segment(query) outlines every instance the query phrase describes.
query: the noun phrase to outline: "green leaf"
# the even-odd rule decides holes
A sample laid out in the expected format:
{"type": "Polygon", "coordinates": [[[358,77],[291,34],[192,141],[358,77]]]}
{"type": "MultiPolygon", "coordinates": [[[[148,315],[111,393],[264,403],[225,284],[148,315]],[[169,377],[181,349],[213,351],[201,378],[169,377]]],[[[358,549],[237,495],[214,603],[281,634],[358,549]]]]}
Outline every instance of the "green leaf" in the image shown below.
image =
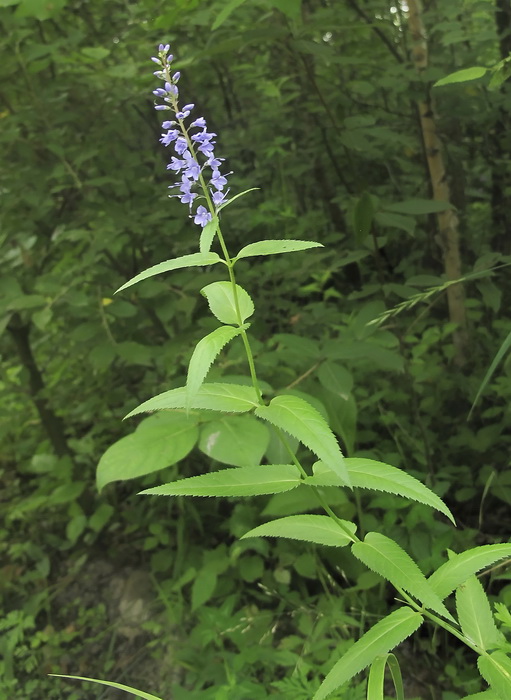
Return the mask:
{"type": "Polygon", "coordinates": [[[405,700],[404,689],[402,677],[399,662],[394,654],[390,653],[387,658],[387,664],[390,670],[396,694],[396,700],[405,700]]]}
{"type": "Polygon", "coordinates": [[[252,416],[225,416],[218,420],[209,422],[202,427],[199,443],[199,449],[211,458],[232,466],[252,466],[259,465],[268,445],[270,437],[268,427],[252,416]]]}
{"type": "Polygon", "coordinates": [[[245,497],[278,493],[288,491],[297,487],[301,481],[298,468],[293,465],[266,465],[254,467],[245,467],[234,469],[226,469],[184,479],[142,491],[143,495],[185,496],[208,497],[245,497]]]}
{"type": "Polygon", "coordinates": [[[321,243],[298,240],[265,240],[253,243],[246,246],[241,249],[235,259],[237,260],[253,256],[261,256],[277,254],[300,251],[317,247],[323,247],[321,243]]]}
{"type": "Polygon", "coordinates": [[[358,199],[355,205],[353,213],[353,223],[355,234],[355,241],[357,245],[361,245],[370,233],[375,213],[375,208],[373,199],[369,193],[365,192],[358,199]]]}
{"type": "Polygon", "coordinates": [[[462,700],[500,700],[499,696],[490,689],[479,693],[469,695],[462,698],[462,700]]]}
{"type": "Polygon", "coordinates": [[[325,361],[320,366],[318,370],[318,379],[324,388],[338,395],[345,400],[347,400],[353,386],[353,378],[350,372],[336,362],[330,361],[325,361]]]}
{"type": "Polygon", "coordinates": [[[434,610],[451,621],[455,621],[440,599],[430,586],[424,575],[414,561],[397,543],[383,535],[371,531],[366,536],[363,542],[356,542],[352,547],[353,554],[368,567],[396,586],[403,589],[418,599],[426,606],[434,610]]]}
{"type": "Polygon", "coordinates": [[[198,434],[197,421],[192,417],[173,414],[158,414],[145,419],[138,427],[134,433],[121,439],[109,447],[99,461],[96,477],[97,487],[100,491],[108,484],[115,481],[131,479],[149,474],[174,464],[185,457],[192,449],[197,442],[198,434]]]}
{"type": "Polygon", "coordinates": [[[180,387],[160,394],[146,401],[130,412],[125,418],[129,418],[140,413],[166,409],[199,409],[229,412],[247,412],[259,405],[257,396],[253,387],[234,384],[208,383],[202,385],[194,395],[190,396],[186,387],[180,387]]]}
{"type": "Polygon", "coordinates": [[[204,227],[201,232],[199,244],[199,249],[201,254],[207,254],[209,253],[215,236],[218,228],[218,217],[214,216],[204,227]]]}
{"type": "Polygon", "coordinates": [[[389,651],[395,647],[417,630],[422,623],[423,619],[420,613],[414,611],[407,607],[403,607],[393,612],[375,625],[360,638],[333,667],[314,696],[312,700],[322,700],[335,690],[348,681],[371,664],[376,657],[389,651]]]}
{"type": "MultiPolygon", "coordinates": [[[[345,458],[345,462],[350,478],[353,487],[376,490],[394,494],[425,504],[443,513],[455,524],[454,518],[449,509],[436,494],[416,479],[402,470],[382,462],[364,458],[345,458]]],[[[313,485],[333,486],[342,484],[335,481],[335,475],[320,463],[315,463],[314,468],[314,476],[306,478],[304,482],[313,485]]]]}
{"type": "Polygon", "coordinates": [[[489,655],[480,656],[477,661],[479,670],[484,679],[488,682],[494,692],[500,700],[508,700],[511,696],[511,661],[507,655],[501,651],[496,651],[489,655]]]}
{"type": "Polygon", "coordinates": [[[55,674],[49,674],[50,676],[55,677],[66,678],[90,682],[110,687],[124,691],[144,700],[163,700],[156,696],[133,688],[129,686],[109,681],[105,681],[97,679],[71,675],[55,674]]]}
{"type": "Polygon", "coordinates": [[[511,346],[511,331],[504,340],[485,375],[478,389],[477,393],[470,410],[469,414],[469,418],[476,404],[491,378],[500,362],[511,346]]]}
{"type": "Polygon", "coordinates": [[[368,678],[367,689],[367,696],[368,700],[384,700],[384,683],[386,663],[388,655],[382,655],[375,658],[371,665],[368,678]]]}
{"type": "Polygon", "coordinates": [[[501,559],[511,556],[511,544],[493,544],[480,546],[455,555],[436,570],[428,579],[429,584],[438,596],[443,600],[459,586],[465,582],[470,576],[501,559]]]}
{"type": "Polygon", "coordinates": [[[437,81],[433,86],[434,87],[442,86],[456,83],[460,83],[478,79],[484,76],[488,70],[486,67],[478,67],[476,66],[454,72],[437,81]]]}
{"type": "Polygon", "coordinates": [[[268,406],[259,406],[255,412],[257,416],[275,425],[298,439],[311,450],[333,471],[343,480],[344,484],[350,486],[350,479],[345,465],[343,456],[334,435],[326,422],[317,410],[301,398],[294,396],[285,395],[275,397],[268,406]]]}
{"type": "Polygon", "coordinates": [[[141,281],[151,277],[168,271],[185,268],[212,265],[222,261],[221,257],[216,253],[204,253],[200,252],[182,256],[174,259],[162,262],[147,269],[134,277],[117,289],[115,294],[141,281]]]}
{"type": "Polygon", "coordinates": [[[453,206],[448,202],[436,200],[417,199],[411,199],[401,202],[385,206],[384,210],[406,215],[423,215],[441,212],[449,209],[453,209],[453,206]]]}
{"type": "Polygon", "coordinates": [[[202,384],[213,362],[225,345],[241,332],[241,328],[234,328],[231,326],[223,326],[218,328],[198,342],[192,355],[189,365],[187,377],[187,389],[190,394],[196,393],[202,384]]]}
{"type": "Polygon", "coordinates": [[[211,30],[214,31],[220,27],[227,19],[235,9],[236,9],[246,1],[244,0],[231,0],[223,5],[222,9],[221,9],[212,25],[211,30]]]}
{"type": "Polygon", "coordinates": [[[206,567],[199,572],[194,581],[192,588],[192,604],[191,606],[192,612],[205,604],[213,596],[217,583],[217,574],[208,567],[206,567]]]}
{"type": "Polygon", "coordinates": [[[471,576],[467,581],[456,589],[456,603],[458,618],[463,634],[478,646],[486,651],[497,646],[504,641],[504,637],[497,629],[488,599],[481,584],[475,576],[471,576]]]}
{"type": "Polygon", "coordinates": [[[201,289],[201,294],[206,297],[211,310],[217,319],[226,324],[242,324],[250,316],[254,313],[254,306],[252,300],[246,291],[240,286],[236,284],[236,293],[240,314],[240,318],[238,318],[232,284],[226,281],[220,281],[212,283],[201,289]]]}
{"type": "MultiPolygon", "coordinates": [[[[241,539],[252,537],[281,537],[305,541],[328,546],[343,547],[354,541],[339,526],[331,517],[322,515],[291,515],[259,526],[251,530],[241,537],[241,539]]],[[[348,521],[340,521],[348,531],[355,535],[356,525],[348,521]]]]}
{"type": "Polygon", "coordinates": [[[375,220],[381,227],[398,229],[403,230],[413,236],[416,226],[416,222],[414,218],[409,216],[406,216],[390,212],[381,211],[375,214],[375,220]]]}
{"type": "Polygon", "coordinates": [[[220,211],[226,207],[230,205],[239,198],[249,193],[250,192],[260,189],[261,188],[256,187],[254,188],[250,188],[238,194],[231,198],[223,204],[218,207],[216,211],[220,211]]]}

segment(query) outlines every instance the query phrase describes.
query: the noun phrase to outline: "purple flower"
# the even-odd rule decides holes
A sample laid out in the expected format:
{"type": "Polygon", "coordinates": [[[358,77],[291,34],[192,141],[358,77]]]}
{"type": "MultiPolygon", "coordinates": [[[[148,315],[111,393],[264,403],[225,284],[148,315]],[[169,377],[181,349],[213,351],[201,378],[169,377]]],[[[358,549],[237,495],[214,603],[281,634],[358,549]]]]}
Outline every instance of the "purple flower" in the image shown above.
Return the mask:
{"type": "Polygon", "coordinates": [[[212,219],[212,215],[204,206],[200,205],[199,206],[196,213],[194,218],[194,222],[202,227],[203,227],[212,219]]]}
{"type": "Polygon", "coordinates": [[[184,122],[195,107],[194,103],[185,104],[181,109],[178,104],[178,92],[177,83],[180,78],[180,71],[170,73],[173,56],[169,54],[170,45],[160,44],[158,48],[158,58],[151,58],[161,68],[153,74],[163,82],[163,86],[154,90],[152,94],[167,104],[155,104],[155,110],[173,110],[176,120],[165,120],[162,125],[166,132],[161,135],[160,142],[166,146],[172,145],[175,154],[166,168],[181,176],[181,181],[171,185],[170,189],[178,188],[179,194],[169,195],[178,198],[192,209],[193,202],[199,195],[194,189],[198,186],[203,189],[203,198],[208,202],[210,210],[201,204],[190,214],[196,224],[204,227],[212,218],[214,211],[227,201],[228,190],[223,190],[227,184],[227,177],[221,174],[219,169],[224,159],[215,156],[216,133],[208,131],[205,117],[198,117],[187,126],[184,122]]]}

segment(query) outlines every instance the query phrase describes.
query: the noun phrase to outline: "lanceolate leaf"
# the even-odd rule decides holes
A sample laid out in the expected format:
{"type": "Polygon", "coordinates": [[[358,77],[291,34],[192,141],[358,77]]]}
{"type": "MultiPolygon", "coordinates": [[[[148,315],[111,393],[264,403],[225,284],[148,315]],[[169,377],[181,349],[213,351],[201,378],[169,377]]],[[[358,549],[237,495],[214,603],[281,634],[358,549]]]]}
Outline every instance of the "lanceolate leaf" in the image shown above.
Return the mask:
{"type": "Polygon", "coordinates": [[[200,237],[199,246],[200,253],[205,254],[209,254],[218,226],[218,217],[215,216],[206,224],[202,230],[200,237]]]}
{"type": "Polygon", "coordinates": [[[140,690],[135,689],[129,686],[110,681],[106,681],[90,678],[77,676],[57,674],[48,674],[54,677],[66,678],[85,681],[110,687],[130,693],[130,694],[143,700],[163,700],[158,697],[140,690]]]}
{"type": "Polygon", "coordinates": [[[287,432],[298,439],[311,450],[333,471],[341,478],[345,485],[350,486],[350,480],[340,448],[334,435],[320,413],[307,402],[299,397],[286,395],[274,398],[268,406],[261,406],[256,409],[256,415],[287,432]]]}
{"type": "Polygon", "coordinates": [[[221,261],[220,256],[216,253],[204,253],[200,252],[187,255],[160,263],[151,267],[140,273],[121,286],[116,292],[117,293],[141,281],[151,277],[165,272],[185,268],[212,265],[221,261]]]}
{"type": "Polygon", "coordinates": [[[321,243],[307,241],[295,240],[266,240],[249,244],[241,249],[236,257],[236,260],[253,256],[261,256],[300,251],[317,247],[323,247],[321,243]]]}
{"type": "Polygon", "coordinates": [[[126,418],[142,413],[165,409],[201,409],[225,412],[247,412],[259,405],[258,400],[253,387],[234,384],[208,383],[202,385],[198,391],[191,397],[188,393],[186,387],[180,387],[160,394],[143,403],[129,413],[126,418]]]}
{"type": "MultiPolygon", "coordinates": [[[[416,479],[400,469],[378,461],[364,458],[346,458],[345,462],[351,482],[353,487],[377,490],[398,495],[408,499],[412,499],[436,509],[444,514],[455,524],[454,518],[448,508],[437,495],[416,479]]],[[[315,476],[307,478],[305,482],[314,485],[335,485],[335,475],[325,469],[324,465],[317,463],[314,467],[315,476]]]]}
{"type": "Polygon", "coordinates": [[[241,287],[236,284],[236,293],[240,315],[241,318],[237,317],[236,302],[231,282],[225,281],[211,283],[201,290],[201,294],[206,297],[212,313],[223,323],[228,324],[237,324],[242,323],[254,313],[254,305],[248,293],[241,287]]]}
{"type": "Polygon", "coordinates": [[[372,663],[369,673],[367,687],[367,697],[371,700],[384,700],[384,683],[385,671],[387,659],[387,655],[383,655],[376,657],[372,663]]]}
{"type": "Polygon", "coordinates": [[[301,480],[299,471],[295,465],[267,465],[269,466],[246,467],[234,469],[227,469],[188,478],[142,491],[143,495],[190,496],[245,497],[259,495],[273,494],[290,490],[299,485],[301,480]]]}
{"type": "Polygon", "coordinates": [[[437,81],[433,86],[434,87],[470,81],[483,77],[489,69],[482,67],[476,66],[454,72],[437,81]]]}
{"type": "Polygon", "coordinates": [[[395,585],[410,593],[425,605],[453,622],[455,620],[429,585],[425,577],[416,564],[411,558],[397,543],[383,535],[371,531],[366,536],[363,542],[357,542],[352,547],[353,554],[371,569],[395,585]]]}
{"type": "Polygon", "coordinates": [[[198,342],[192,355],[189,365],[187,379],[187,388],[190,394],[196,393],[202,384],[209,370],[212,363],[225,345],[241,332],[241,328],[235,328],[231,326],[224,326],[217,329],[198,342]]]}
{"type": "MultiPolygon", "coordinates": [[[[242,538],[266,536],[267,537],[281,537],[311,542],[324,545],[340,547],[345,546],[353,541],[343,529],[328,516],[318,515],[293,515],[269,522],[255,528],[246,533],[242,538]]],[[[348,521],[341,521],[345,529],[353,534],[356,530],[356,525],[348,521]]]]}
{"type": "Polygon", "coordinates": [[[456,589],[456,605],[459,620],[463,634],[482,649],[487,650],[494,648],[504,641],[503,635],[497,629],[488,599],[481,584],[475,576],[471,576],[467,581],[456,589]]]}
{"type": "Polygon", "coordinates": [[[110,446],[102,456],[98,465],[96,478],[98,490],[103,489],[107,484],[115,481],[131,479],[155,472],[176,463],[187,455],[197,442],[198,432],[196,421],[192,417],[176,414],[164,414],[160,413],[145,419],[133,434],[126,436],[110,446]]]}
{"type": "Polygon", "coordinates": [[[503,651],[496,651],[489,655],[481,656],[478,659],[478,667],[481,674],[491,687],[491,688],[500,700],[509,700],[511,697],[511,660],[503,651]]]}
{"type": "Polygon", "coordinates": [[[312,700],[322,700],[361,671],[371,664],[376,657],[386,653],[395,647],[419,628],[423,620],[421,614],[413,611],[407,606],[393,612],[375,625],[359,639],[335,665],[329,673],[314,696],[312,700]]]}
{"type": "Polygon", "coordinates": [[[428,579],[429,585],[442,600],[455,590],[458,586],[462,584],[472,575],[501,559],[511,557],[511,544],[493,544],[480,546],[456,555],[437,569],[428,579]]]}

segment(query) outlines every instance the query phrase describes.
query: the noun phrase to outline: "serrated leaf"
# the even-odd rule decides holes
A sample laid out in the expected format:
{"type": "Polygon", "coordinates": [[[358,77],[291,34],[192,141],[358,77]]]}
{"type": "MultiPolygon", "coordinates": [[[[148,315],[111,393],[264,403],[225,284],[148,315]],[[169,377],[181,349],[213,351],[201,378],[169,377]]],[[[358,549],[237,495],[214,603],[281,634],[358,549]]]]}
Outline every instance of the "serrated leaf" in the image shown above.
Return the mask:
{"type": "Polygon", "coordinates": [[[488,69],[484,67],[478,67],[476,66],[454,72],[448,75],[434,83],[433,87],[443,86],[446,85],[465,82],[481,78],[485,75],[488,69]]]}
{"type": "Polygon", "coordinates": [[[346,485],[350,486],[350,480],[340,448],[334,435],[326,422],[317,410],[308,403],[299,397],[286,395],[275,397],[268,406],[259,406],[255,412],[257,416],[269,422],[287,432],[299,440],[310,449],[333,471],[341,478],[346,485]]]}
{"type": "Polygon", "coordinates": [[[102,490],[107,484],[115,481],[131,479],[155,472],[176,463],[187,455],[197,442],[198,434],[197,422],[194,418],[181,415],[169,414],[158,414],[146,419],[140,424],[135,432],[121,439],[109,447],[99,461],[96,477],[98,490],[102,490]]]}
{"type": "Polygon", "coordinates": [[[162,262],[147,269],[134,277],[117,289],[115,294],[141,281],[159,274],[169,271],[191,267],[206,266],[215,264],[222,261],[218,254],[213,252],[205,253],[200,252],[182,256],[174,259],[162,262]]]}
{"type": "Polygon", "coordinates": [[[254,466],[259,465],[269,443],[269,428],[252,416],[225,416],[218,420],[209,422],[202,427],[199,442],[199,449],[211,458],[232,466],[254,466]]]}
{"type": "Polygon", "coordinates": [[[288,491],[297,487],[301,481],[298,468],[293,465],[265,465],[253,467],[244,467],[233,469],[226,469],[188,478],[142,491],[144,495],[215,497],[244,497],[273,494],[288,491]]]}
{"type": "Polygon", "coordinates": [[[200,236],[199,245],[199,249],[201,254],[209,254],[218,226],[218,217],[214,216],[203,228],[200,236]]]}
{"type": "Polygon", "coordinates": [[[238,413],[247,412],[259,405],[257,396],[253,387],[234,384],[206,383],[191,397],[188,393],[186,387],[180,387],[160,394],[146,401],[130,412],[125,418],[131,417],[140,413],[166,409],[199,409],[238,413]]]}
{"type": "Polygon", "coordinates": [[[240,317],[238,317],[235,297],[233,291],[233,287],[231,283],[226,281],[212,283],[201,289],[201,294],[206,297],[211,311],[215,317],[223,323],[228,324],[241,324],[254,313],[254,305],[248,293],[240,286],[236,284],[236,295],[239,309],[240,317]]]}
{"type": "MultiPolygon", "coordinates": [[[[316,515],[292,515],[261,525],[251,530],[241,537],[241,539],[252,537],[281,537],[316,543],[323,545],[341,547],[348,545],[353,541],[330,516],[316,515]]],[[[342,520],[345,529],[355,535],[356,529],[356,524],[342,520]]]]}
{"type": "Polygon", "coordinates": [[[316,242],[296,240],[266,240],[253,243],[246,246],[241,249],[236,257],[236,260],[253,256],[262,256],[294,252],[300,251],[317,247],[323,247],[323,245],[316,242]]]}
{"type": "Polygon", "coordinates": [[[418,199],[411,199],[401,202],[385,206],[384,209],[388,211],[406,215],[423,215],[441,212],[449,209],[453,209],[453,206],[448,202],[436,200],[418,199]]]}
{"type": "Polygon", "coordinates": [[[463,583],[472,575],[501,559],[511,556],[511,544],[495,544],[477,547],[456,555],[437,569],[428,579],[429,585],[442,600],[452,593],[457,587],[463,583]]]}
{"type": "Polygon", "coordinates": [[[228,343],[241,332],[241,328],[234,328],[231,326],[223,326],[215,330],[199,341],[196,346],[193,353],[189,364],[187,378],[187,389],[190,394],[196,393],[202,384],[212,364],[224,346],[228,343]]]}
{"type": "Polygon", "coordinates": [[[371,532],[366,535],[364,542],[356,542],[352,547],[352,553],[367,566],[387,580],[411,594],[426,606],[437,612],[450,621],[455,622],[452,616],[428,583],[424,575],[410,556],[394,541],[379,533],[371,532]]]}
{"type": "MultiPolygon", "coordinates": [[[[414,500],[429,506],[443,513],[455,524],[454,518],[448,508],[437,495],[419,481],[402,470],[382,462],[364,458],[345,458],[345,462],[351,482],[353,487],[376,490],[390,493],[414,500]]],[[[333,486],[341,484],[335,482],[335,476],[320,463],[315,463],[314,468],[314,476],[306,478],[304,482],[313,485],[333,486]]]]}
{"type": "Polygon", "coordinates": [[[50,676],[84,681],[99,684],[121,690],[144,700],[162,700],[162,699],[154,695],[138,690],[126,685],[110,681],[105,681],[97,679],[78,676],[58,674],[49,674],[50,676]]]}
{"type": "Polygon", "coordinates": [[[314,696],[312,700],[322,700],[361,671],[371,664],[377,656],[387,653],[416,631],[422,623],[423,619],[420,613],[414,611],[407,607],[403,607],[393,612],[375,625],[358,640],[353,645],[333,667],[314,696]]]}
{"type": "Polygon", "coordinates": [[[503,651],[496,651],[489,655],[480,656],[477,662],[479,670],[484,679],[489,683],[493,692],[498,696],[499,700],[508,700],[511,696],[511,660],[503,651]]]}
{"type": "Polygon", "coordinates": [[[504,637],[497,629],[487,596],[481,584],[475,576],[471,577],[456,589],[456,605],[458,618],[463,634],[482,649],[487,650],[494,648],[504,641],[504,637]]]}

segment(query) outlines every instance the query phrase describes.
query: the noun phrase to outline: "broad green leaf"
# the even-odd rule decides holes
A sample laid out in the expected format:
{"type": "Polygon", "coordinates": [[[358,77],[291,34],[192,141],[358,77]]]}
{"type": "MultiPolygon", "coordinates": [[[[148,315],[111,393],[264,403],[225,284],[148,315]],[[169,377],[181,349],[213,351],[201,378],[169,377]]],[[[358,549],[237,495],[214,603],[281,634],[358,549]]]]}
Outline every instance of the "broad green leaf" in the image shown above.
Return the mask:
{"type": "Polygon", "coordinates": [[[187,377],[187,389],[190,394],[196,393],[202,384],[213,362],[225,345],[241,332],[241,328],[234,328],[231,326],[224,326],[216,329],[198,342],[193,352],[189,365],[187,377]]]}
{"type": "Polygon", "coordinates": [[[381,227],[390,228],[395,228],[403,230],[413,236],[416,225],[416,221],[413,217],[397,214],[397,213],[381,211],[375,214],[375,220],[381,227]]]}
{"type": "Polygon", "coordinates": [[[355,233],[355,241],[357,245],[361,245],[369,234],[370,234],[375,212],[374,200],[369,193],[365,192],[358,199],[355,205],[353,213],[353,225],[355,233]]]}
{"type": "MultiPolygon", "coordinates": [[[[305,541],[328,546],[343,547],[353,541],[343,529],[329,516],[319,515],[292,515],[270,522],[266,523],[251,530],[241,537],[241,539],[252,537],[281,537],[305,541]]],[[[356,524],[342,520],[345,529],[355,535],[356,529],[356,524]]]]}
{"type": "Polygon", "coordinates": [[[488,70],[487,68],[474,66],[470,68],[460,70],[452,73],[437,81],[433,86],[434,87],[442,86],[456,83],[460,83],[478,79],[484,76],[488,70]]]}
{"type": "Polygon", "coordinates": [[[403,607],[391,613],[365,633],[361,638],[354,643],[328,674],[320,687],[313,697],[313,700],[322,700],[371,664],[377,656],[387,653],[416,631],[422,623],[423,619],[421,614],[407,607],[403,607]]]}
{"type": "Polygon", "coordinates": [[[234,469],[226,469],[184,479],[142,491],[143,495],[185,496],[208,497],[244,497],[271,494],[288,491],[297,487],[301,480],[298,468],[293,465],[266,465],[254,467],[245,467],[234,469]]]}
{"type": "Polygon", "coordinates": [[[323,387],[344,399],[347,400],[353,386],[353,378],[350,372],[336,362],[330,361],[325,361],[320,366],[318,370],[318,378],[323,387]]]}
{"type": "Polygon", "coordinates": [[[253,256],[261,256],[277,254],[300,251],[317,247],[323,247],[321,243],[298,240],[265,240],[253,243],[246,246],[241,249],[235,259],[237,260],[253,256]]]}
{"type": "Polygon", "coordinates": [[[201,232],[199,244],[199,249],[201,254],[209,254],[218,226],[218,217],[214,216],[204,227],[201,232]]]}
{"type": "Polygon", "coordinates": [[[494,648],[504,641],[503,635],[497,629],[487,596],[479,580],[474,575],[456,589],[456,605],[458,618],[463,634],[482,649],[487,650],[494,648]]]}
{"type": "Polygon", "coordinates": [[[216,572],[207,567],[203,568],[195,578],[192,587],[192,612],[196,610],[206,603],[212,596],[215,590],[217,583],[217,576],[216,572]]]}
{"type": "Polygon", "coordinates": [[[462,698],[462,700],[500,700],[499,696],[490,689],[478,693],[469,695],[462,698]]]}
{"type": "Polygon", "coordinates": [[[121,439],[109,447],[100,459],[97,469],[96,479],[98,490],[102,490],[107,484],[115,481],[131,479],[151,473],[172,465],[182,459],[192,450],[198,439],[197,421],[192,417],[173,414],[157,414],[146,419],[140,424],[134,433],[121,439]]]}
{"type": "Polygon", "coordinates": [[[500,700],[509,700],[511,697],[511,660],[503,651],[496,651],[489,655],[480,656],[477,662],[479,670],[484,679],[488,682],[492,690],[500,700]]]}
{"type": "Polygon", "coordinates": [[[311,450],[333,471],[343,480],[344,484],[350,486],[350,480],[340,448],[334,435],[320,413],[300,397],[284,395],[275,397],[268,406],[259,406],[255,412],[257,416],[275,425],[298,439],[311,450]]]}
{"type": "Polygon", "coordinates": [[[84,681],[99,684],[121,690],[144,700],[163,700],[156,696],[133,688],[129,686],[110,681],[105,681],[97,679],[78,676],[58,674],[49,674],[50,676],[84,681]]]}
{"type": "Polygon", "coordinates": [[[430,586],[442,600],[452,593],[457,587],[463,583],[472,575],[501,559],[511,557],[511,544],[495,544],[477,547],[456,555],[437,569],[428,579],[430,586]]]}
{"type": "Polygon", "coordinates": [[[115,294],[141,281],[151,277],[165,272],[185,268],[212,265],[222,261],[220,257],[217,253],[204,253],[200,252],[182,256],[174,259],[162,262],[147,269],[134,277],[117,289],[115,294]]]}
{"type": "Polygon", "coordinates": [[[236,9],[246,1],[244,0],[231,0],[223,5],[215,20],[212,25],[211,30],[214,31],[220,27],[227,19],[235,9],[236,9]]]}
{"type": "MultiPolygon", "coordinates": [[[[402,470],[381,462],[364,458],[345,458],[345,462],[350,478],[353,487],[376,490],[394,494],[417,501],[436,509],[444,514],[455,524],[454,518],[448,508],[437,495],[419,481],[402,470]]],[[[335,481],[335,475],[319,462],[314,465],[314,475],[304,480],[311,485],[322,485],[326,486],[341,485],[339,481],[335,481]]]]}
{"type": "Polygon", "coordinates": [[[416,199],[411,199],[405,201],[385,206],[384,210],[406,215],[422,215],[436,213],[454,208],[449,202],[436,200],[416,199]]]}
{"type": "Polygon", "coordinates": [[[201,294],[206,297],[211,311],[215,317],[223,323],[228,324],[240,324],[244,323],[246,319],[254,313],[254,306],[252,300],[246,291],[238,285],[236,285],[236,297],[233,293],[233,287],[231,283],[226,281],[221,281],[212,283],[201,289],[201,294]],[[239,311],[239,318],[237,313],[236,302],[236,298],[237,300],[239,311]]]}
{"type": "Polygon", "coordinates": [[[252,416],[225,416],[217,420],[209,422],[202,427],[199,442],[199,449],[211,458],[232,466],[252,466],[259,465],[268,445],[270,437],[268,427],[252,416]]]}
{"type": "Polygon", "coordinates": [[[186,387],[180,387],[160,394],[146,401],[130,412],[125,418],[131,417],[140,413],[166,409],[197,409],[212,410],[224,412],[247,412],[259,405],[258,400],[253,387],[234,384],[208,383],[202,385],[198,391],[191,397],[188,393],[186,387]]]}
{"type": "Polygon", "coordinates": [[[364,542],[356,542],[352,547],[353,554],[371,569],[396,586],[401,588],[414,596],[425,605],[455,623],[454,619],[445,607],[438,596],[429,585],[424,575],[409,555],[395,542],[382,534],[371,532],[366,535],[364,542]]]}

